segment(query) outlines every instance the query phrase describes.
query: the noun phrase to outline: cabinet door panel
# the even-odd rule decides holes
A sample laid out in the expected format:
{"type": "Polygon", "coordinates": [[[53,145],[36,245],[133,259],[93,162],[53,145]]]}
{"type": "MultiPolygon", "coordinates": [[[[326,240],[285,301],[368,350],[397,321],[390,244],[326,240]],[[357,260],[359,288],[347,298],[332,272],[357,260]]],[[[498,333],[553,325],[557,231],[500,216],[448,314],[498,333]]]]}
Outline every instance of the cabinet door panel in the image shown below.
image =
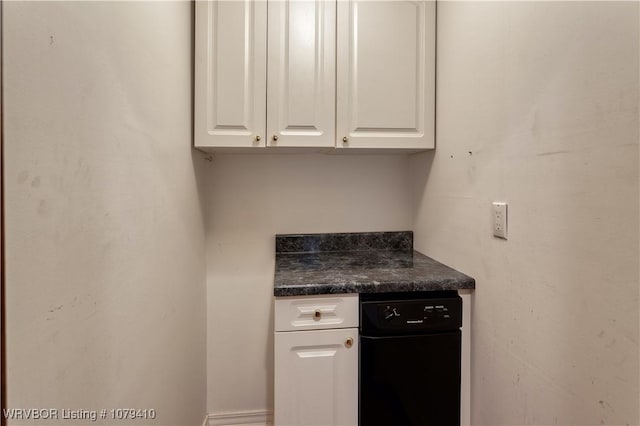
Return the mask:
{"type": "Polygon", "coordinates": [[[196,147],[265,147],[264,134],[266,126],[266,37],[267,11],[265,2],[245,1],[197,1],[196,6],[196,37],[194,134],[196,147]],[[260,141],[255,137],[260,135],[260,141]]]}
{"type": "Polygon", "coordinates": [[[274,425],[279,426],[303,426],[358,425],[358,329],[325,330],[296,332],[275,332],[275,400],[274,425]],[[353,341],[352,347],[348,347],[344,344],[350,337],[353,341]]]}
{"type": "Polygon", "coordinates": [[[435,82],[435,2],[425,1],[350,1],[338,2],[337,120],[338,148],[391,148],[424,149],[434,147],[435,82]],[[346,135],[348,142],[341,142],[346,135]]]}
{"type": "Polygon", "coordinates": [[[268,76],[268,112],[267,125],[269,146],[278,147],[309,146],[315,147],[334,146],[335,128],[334,124],[335,106],[335,1],[326,0],[304,1],[277,0],[268,2],[268,49],[269,53],[268,76]],[[277,142],[272,136],[277,135],[277,142]]]}

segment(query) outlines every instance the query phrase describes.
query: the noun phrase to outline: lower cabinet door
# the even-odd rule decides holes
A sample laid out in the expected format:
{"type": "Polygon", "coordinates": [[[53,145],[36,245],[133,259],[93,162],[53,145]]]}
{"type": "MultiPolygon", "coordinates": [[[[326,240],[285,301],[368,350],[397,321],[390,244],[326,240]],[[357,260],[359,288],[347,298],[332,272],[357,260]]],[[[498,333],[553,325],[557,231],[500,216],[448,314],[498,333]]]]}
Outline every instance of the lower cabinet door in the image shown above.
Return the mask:
{"type": "Polygon", "coordinates": [[[275,426],[328,426],[333,425],[356,426],[358,422],[358,328],[291,332],[275,332],[275,369],[274,422],[275,426]]]}

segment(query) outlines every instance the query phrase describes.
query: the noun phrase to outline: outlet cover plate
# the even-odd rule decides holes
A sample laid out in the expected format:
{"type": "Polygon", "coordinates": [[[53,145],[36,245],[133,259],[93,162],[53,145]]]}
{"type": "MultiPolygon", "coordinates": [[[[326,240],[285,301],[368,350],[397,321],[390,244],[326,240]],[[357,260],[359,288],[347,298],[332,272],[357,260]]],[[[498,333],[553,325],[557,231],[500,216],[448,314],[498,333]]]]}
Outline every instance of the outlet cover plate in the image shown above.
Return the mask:
{"type": "Polygon", "coordinates": [[[507,239],[507,231],[508,215],[507,217],[508,206],[506,202],[493,202],[493,235],[500,238],[507,239]]]}

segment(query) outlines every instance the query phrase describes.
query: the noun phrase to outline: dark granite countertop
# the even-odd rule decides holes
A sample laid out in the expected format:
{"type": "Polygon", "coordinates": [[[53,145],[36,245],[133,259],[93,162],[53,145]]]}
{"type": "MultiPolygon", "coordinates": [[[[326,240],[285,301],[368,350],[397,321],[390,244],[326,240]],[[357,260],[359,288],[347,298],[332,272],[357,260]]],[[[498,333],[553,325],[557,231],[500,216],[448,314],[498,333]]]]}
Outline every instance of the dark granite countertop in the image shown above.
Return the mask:
{"type": "Polygon", "coordinates": [[[274,296],[291,296],[346,293],[375,293],[474,289],[476,284],[474,279],[414,250],[411,231],[398,232],[334,234],[276,235],[276,261],[274,291],[274,296]]]}

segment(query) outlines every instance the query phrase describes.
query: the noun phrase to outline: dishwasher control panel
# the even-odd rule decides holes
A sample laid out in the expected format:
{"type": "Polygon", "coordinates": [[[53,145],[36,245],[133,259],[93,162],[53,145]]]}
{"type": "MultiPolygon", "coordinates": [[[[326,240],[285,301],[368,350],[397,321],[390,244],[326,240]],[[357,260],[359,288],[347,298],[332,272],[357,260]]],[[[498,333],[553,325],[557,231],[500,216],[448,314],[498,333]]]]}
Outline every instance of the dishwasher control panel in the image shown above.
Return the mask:
{"type": "Polygon", "coordinates": [[[414,300],[396,300],[392,299],[386,300],[361,301],[360,311],[361,319],[360,323],[362,332],[374,335],[389,332],[408,334],[427,331],[444,331],[457,329],[462,326],[462,299],[456,294],[446,297],[412,299],[414,300]]]}

